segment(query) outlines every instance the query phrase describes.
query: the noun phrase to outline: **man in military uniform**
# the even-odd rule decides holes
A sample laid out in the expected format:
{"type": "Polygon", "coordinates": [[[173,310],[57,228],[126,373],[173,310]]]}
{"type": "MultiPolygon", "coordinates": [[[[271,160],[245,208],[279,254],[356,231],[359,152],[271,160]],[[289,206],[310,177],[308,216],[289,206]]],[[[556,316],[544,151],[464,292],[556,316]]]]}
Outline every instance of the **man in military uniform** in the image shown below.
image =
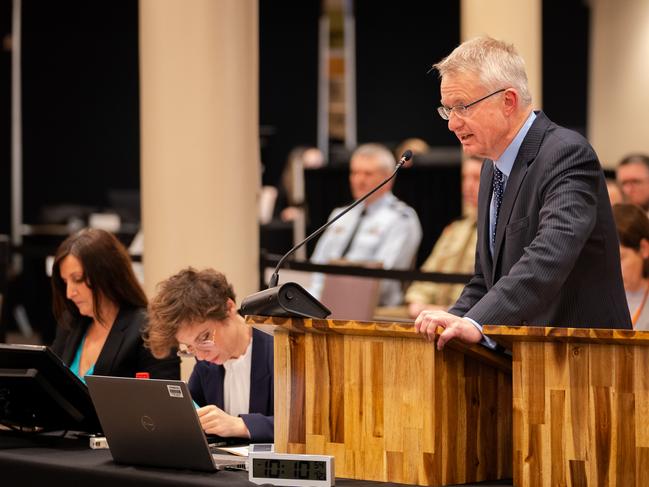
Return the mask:
{"type": "MultiPolygon", "coordinates": [[[[396,198],[391,192],[392,180],[325,230],[319,241],[311,258],[312,263],[324,264],[341,260],[366,264],[377,264],[386,269],[411,269],[422,235],[421,225],[415,210],[396,198]]],[[[378,185],[391,174],[395,167],[395,159],[391,152],[380,144],[365,144],[358,147],[352,155],[350,166],[350,186],[354,199],[358,199],[378,185]]],[[[402,303],[402,291],[400,282],[393,280],[382,280],[380,287],[379,305],[393,306],[402,303]]],[[[324,278],[323,274],[315,274],[310,290],[313,295],[319,298],[321,294],[324,278]]],[[[330,220],[345,208],[337,208],[330,214],[330,220]]]]}

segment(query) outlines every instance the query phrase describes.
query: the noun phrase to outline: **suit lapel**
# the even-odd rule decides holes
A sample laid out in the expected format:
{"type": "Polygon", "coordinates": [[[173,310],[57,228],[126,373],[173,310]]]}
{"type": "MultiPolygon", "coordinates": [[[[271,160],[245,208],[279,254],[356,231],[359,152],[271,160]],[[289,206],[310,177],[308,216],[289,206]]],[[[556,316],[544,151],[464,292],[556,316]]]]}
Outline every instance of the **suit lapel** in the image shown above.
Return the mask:
{"type": "Polygon", "coordinates": [[[536,157],[547,128],[549,124],[549,121],[542,112],[537,112],[537,116],[525,137],[518,152],[506,185],[502,204],[500,209],[496,231],[496,238],[494,252],[492,275],[493,282],[495,282],[497,277],[495,272],[500,254],[506,227],[509,222],[514,205],[517,199],[520,187],[525,177],[529,165],[533,162],[536,157]]]}
{"type": "Polygon", "coordinates": [[[127,313],[124,309],[120,308],[118,315],[106,339],[106,341],[98,357],[94,370],[96,375],[112,375],[114,365],[116,357],[121,347],[129,321],[126,316],[127,313]]]}
{"type": "Polygon", "coordinates": [[[489,226],[490,218],[490,205],[492,192],[493,168],[493,161],[489,160],[484,161],[481,175],[478,208],[478,235],[479,233],[478,243],[481,259],[482,272],[486,281],[487,288],[491,287],[492,272],[493,266],[489,244],[490,232],[489,226]]]}
{"type": "Polygon", "coordinates": [[[521,183],[524,179],[527,172],[527,161],[523,161],[521,155],[520,151],[515,161],[511,172],[507,182],[499,214],[496,230],[496,237],[494,249],[494,255],[493,262],[494,262],[492,278],[495,282],[496,277],[495,272],[501,249],[506,226],[509,221],[514,204],[517,198],[521,183]]]}
{"type": "Polygon", "coordinates": [[[63,351],[61,358],[65,364],[69,366],[71,365],[76,353],[79,346],[88,328],[88,324],[86,320],[83,320],[83,323],[78,326],[74,327],[69,336],[67,345],[63,351]]]}

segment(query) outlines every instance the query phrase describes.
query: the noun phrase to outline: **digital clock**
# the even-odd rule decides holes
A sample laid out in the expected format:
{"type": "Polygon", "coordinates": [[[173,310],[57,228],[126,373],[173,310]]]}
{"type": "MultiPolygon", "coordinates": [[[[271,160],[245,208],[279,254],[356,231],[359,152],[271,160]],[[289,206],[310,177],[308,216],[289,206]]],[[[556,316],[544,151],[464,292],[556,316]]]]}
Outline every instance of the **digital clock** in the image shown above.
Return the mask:
{"type": "Polygon", "coordinates": [[[278,486],[327,487],[335,485],[334,462],[334,456],[318,455],[292,454],[256,451],[251,450],[249,454],[249,463],[248,468],[250,481],[259,484],[270,484],[278,486]]]}

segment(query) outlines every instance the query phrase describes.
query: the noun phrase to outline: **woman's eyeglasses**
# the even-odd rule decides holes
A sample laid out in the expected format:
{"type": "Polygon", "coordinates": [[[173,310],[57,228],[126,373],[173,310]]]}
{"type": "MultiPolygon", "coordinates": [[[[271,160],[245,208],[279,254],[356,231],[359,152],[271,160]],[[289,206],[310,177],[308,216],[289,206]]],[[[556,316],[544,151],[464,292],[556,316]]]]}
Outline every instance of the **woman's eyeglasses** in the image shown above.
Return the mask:
{"type": "Polygon", "coordinates": [[[193,344],[189,345],[183,344],[179,344],[178,347],[177,355],[181,357],[194,357],[197,351],[209,351],[215,344],[214,339],[216,328],[211,331],[207,330],[196,338],[193,344]]]}

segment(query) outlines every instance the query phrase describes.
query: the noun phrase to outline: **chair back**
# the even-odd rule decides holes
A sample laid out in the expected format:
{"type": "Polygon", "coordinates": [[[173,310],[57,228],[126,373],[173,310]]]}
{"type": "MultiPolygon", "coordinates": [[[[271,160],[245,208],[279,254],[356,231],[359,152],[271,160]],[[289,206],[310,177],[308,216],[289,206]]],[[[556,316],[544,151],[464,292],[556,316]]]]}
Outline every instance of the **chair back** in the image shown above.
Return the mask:
{"type": "Polygon", "coordinates": [[[330,319],[368,321],[372,321],[379,297],[379,290],[380,280],[376,278],[343,275],[325,274],[321,302],[332,311],[330,319]]]}

